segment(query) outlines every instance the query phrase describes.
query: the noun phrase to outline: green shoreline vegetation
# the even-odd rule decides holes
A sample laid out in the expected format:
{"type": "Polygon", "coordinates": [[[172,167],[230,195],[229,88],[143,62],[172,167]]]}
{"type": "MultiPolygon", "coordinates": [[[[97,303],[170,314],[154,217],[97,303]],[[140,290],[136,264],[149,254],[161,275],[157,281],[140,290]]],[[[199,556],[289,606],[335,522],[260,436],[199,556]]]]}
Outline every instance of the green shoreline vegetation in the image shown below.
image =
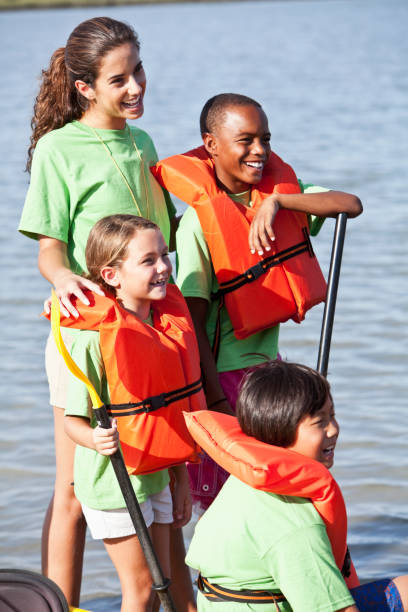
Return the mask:
{"type": "Polygon", "coordinates": [[[101,7],[106,6],[133,5],[147,5],[177,3],[209,2],[230,1],[233,0],[0,0],[0,10],[46,9],[55,8],[84,7],[88,7],[97,6],[101,7]]]}

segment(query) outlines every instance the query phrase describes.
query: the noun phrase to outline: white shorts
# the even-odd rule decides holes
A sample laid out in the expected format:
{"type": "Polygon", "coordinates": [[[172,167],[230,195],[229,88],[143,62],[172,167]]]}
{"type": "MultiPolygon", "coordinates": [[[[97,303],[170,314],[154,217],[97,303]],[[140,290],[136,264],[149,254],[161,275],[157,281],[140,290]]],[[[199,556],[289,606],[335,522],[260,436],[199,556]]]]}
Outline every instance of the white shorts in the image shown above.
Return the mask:
{"type": "MultiPolygon", "coordinates": [[[[106,539],[123,537],[135,534],[135,529],[127,508],[123,508],[110,510],[99,510],[90,508],[81,503],[83,513],[92,536],[95,539],[106,539]]],[[[150,527],[153,522],[164,524],[168,524],[173,522],[173,510],[172,499],[169,484],[163,490],[148,497],[146,501],[141,503],[140,508],[147,526],[150,527]]]]}

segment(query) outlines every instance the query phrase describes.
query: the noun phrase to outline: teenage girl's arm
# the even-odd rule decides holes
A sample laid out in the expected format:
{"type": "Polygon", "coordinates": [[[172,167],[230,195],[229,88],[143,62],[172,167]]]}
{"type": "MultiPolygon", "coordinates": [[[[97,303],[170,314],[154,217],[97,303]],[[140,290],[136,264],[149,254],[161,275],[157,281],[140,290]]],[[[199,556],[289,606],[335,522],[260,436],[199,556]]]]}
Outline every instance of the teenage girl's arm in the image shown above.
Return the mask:
{"type": "Polygon", "coordinates": [[[119,436],[117,431],[116,420],[112,418],[112,426],[109,430],[100,427],[92,428],[87,418],[76,416],[64,416],[64,426],[66,434],[77,444],[95,450],[100,454],[108,456],[115,453],[119,446],[119,436]]]}
{"type": "Polygon", "coordinates": [[[228,402],[225,398],[224,392],[220,384],[215,361],[206,331],[206,320],[208,308],[208,303],[204,298],[189,297],[185,297],[192,318],[197,338],[199,348],[201,368],[202,372],[207,405],[209,409],[227,414],[234,414],[228,402]],[[211,404],[215,404],[213,409],[211,404]]]}
{"type": "Polygon", "coordinates": [[[252,252],[263,254],[263,249],[270,250],[270,241],[274,241],[273,223],[279,208],[302,212],[322,217],[335,217],[340,213],[345,212],[351,218],[355,217],[362,213],[363,209],[360,199],[354,195],[338,191],[327,191],[315,193],[285,194],[273,194],[265,198],[254,217],[250,227],[249,236],[249,247],[252,252]]]}
{"type": "MultiPolygon", "coordinates": [[[[80,299],[84,304],[89,305],[89,301],[82,289],[89,289],[100,295],[105,295],[98,285],[91,281],[73,273],[70,269],[67,254],[67,248],[65,243],[59,240],[45,236],[39,236],[39,243],[38,267],[42,275],[54,286],[61,305],[61,310],[64,315],[68,317],[72,314],[75,318],[79,316],[77,311],[71,302],[70,298],[73,294],[80,299]]],[[[47,314],[49,313],[49,301],[47,300],[44,306],[47,314]]]]}

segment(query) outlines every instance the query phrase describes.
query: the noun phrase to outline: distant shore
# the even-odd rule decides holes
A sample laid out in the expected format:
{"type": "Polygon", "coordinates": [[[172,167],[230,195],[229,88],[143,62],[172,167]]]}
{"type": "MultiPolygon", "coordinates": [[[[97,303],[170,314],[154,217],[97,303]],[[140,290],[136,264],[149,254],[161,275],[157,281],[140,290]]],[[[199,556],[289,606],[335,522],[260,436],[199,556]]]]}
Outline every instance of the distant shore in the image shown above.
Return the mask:
{"type": "Polygon", "coordinates": [[[180,3],[195,2],[206,2],[234,1],[232,0],[0,0],[0,10],[12,10],[35,9],[79,7],[104,6],[135,5],[158,4],[180,3]]]}

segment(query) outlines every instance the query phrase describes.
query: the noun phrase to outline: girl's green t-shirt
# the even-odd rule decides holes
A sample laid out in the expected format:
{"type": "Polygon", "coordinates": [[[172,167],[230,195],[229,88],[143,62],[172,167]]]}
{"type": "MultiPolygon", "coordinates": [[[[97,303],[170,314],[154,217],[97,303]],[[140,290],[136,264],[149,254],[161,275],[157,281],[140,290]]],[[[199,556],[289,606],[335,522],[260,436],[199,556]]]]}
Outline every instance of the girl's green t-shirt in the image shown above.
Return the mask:
{"type": "Polygon", "coordinates": [[[34,153],[29,186],[20,223],[19,230],[29,237],[36,239],[41,235],[57,239],[67,244],[67,252],[71,268],[75,273],[82,274],[86,273],[85,248],[90,230],[97,221],[108,215],[121,213],[141,215],[157,223],[161,230],[167,243],[170,237],[170,217],[175,216],[175,210],[167,191],[162,189],[150,172],[150,167],[156,163],[158,158],[153,142],[147,133],[134,126],[120,130],[92,129],[80,122],[74,121],[43,136],[38,142],[34,153]],[[137,207],[134,202],[121,172],[125,177],[134,195],[137,207]]]}

